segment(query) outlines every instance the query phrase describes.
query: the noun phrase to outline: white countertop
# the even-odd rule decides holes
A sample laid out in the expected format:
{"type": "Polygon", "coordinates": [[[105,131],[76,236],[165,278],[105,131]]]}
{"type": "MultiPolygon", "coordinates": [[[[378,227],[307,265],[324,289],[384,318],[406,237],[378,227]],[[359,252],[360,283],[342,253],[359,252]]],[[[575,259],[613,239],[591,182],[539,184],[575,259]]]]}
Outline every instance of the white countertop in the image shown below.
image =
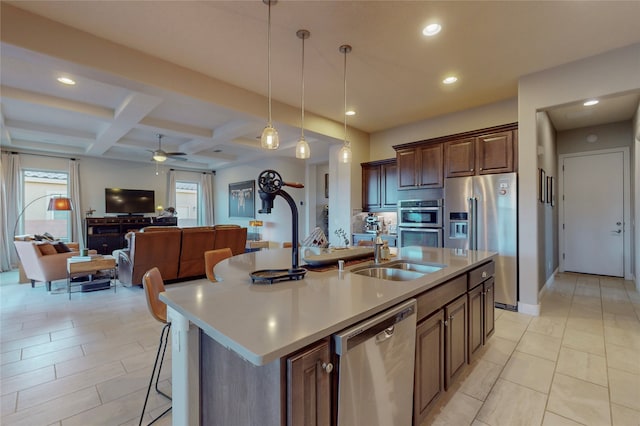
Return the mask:
{"type": "Polygon", "coordinates": [[[289,268],[291,261],[291,249],[274,249],[243,254],[224,260],[215,267],[215,274],[221,282],[213,283],[205,279],[190,281],[175,289],[170,284],[159,298],[200,328],[210,337],[255,365],[267,364],[425,291],[494,257],[494,252],[411,247],[403,248],[398,258],[448,265],[443,269],[412,281],[386,281],[350,273],[352,269],[372,263],[372,261],[356,264],[340,273],[336,270],[325,272],[307,272],[304,279],[295,281],[284,281],[271,284],[252,284],[249,274],[255,270],[289,268]]]}

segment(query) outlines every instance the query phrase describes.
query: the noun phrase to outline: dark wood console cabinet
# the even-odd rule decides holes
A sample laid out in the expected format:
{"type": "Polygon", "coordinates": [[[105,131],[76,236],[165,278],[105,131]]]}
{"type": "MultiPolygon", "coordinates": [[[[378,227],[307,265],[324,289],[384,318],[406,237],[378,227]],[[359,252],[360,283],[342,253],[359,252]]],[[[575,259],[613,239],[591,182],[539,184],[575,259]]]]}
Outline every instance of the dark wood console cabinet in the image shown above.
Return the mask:
{"type": "Polygon", "coordinates": [[[114,250],[121,249],[126,247],[125,236],[127,232],[136,231],[147,226],[177,226],[177,217],[158,218],[133,216],[131,217],[107,217],[85,218],[85,225],[86,244],[87,248],[96,250],[100,254],[106,254],[110,255],[114,250]]]}

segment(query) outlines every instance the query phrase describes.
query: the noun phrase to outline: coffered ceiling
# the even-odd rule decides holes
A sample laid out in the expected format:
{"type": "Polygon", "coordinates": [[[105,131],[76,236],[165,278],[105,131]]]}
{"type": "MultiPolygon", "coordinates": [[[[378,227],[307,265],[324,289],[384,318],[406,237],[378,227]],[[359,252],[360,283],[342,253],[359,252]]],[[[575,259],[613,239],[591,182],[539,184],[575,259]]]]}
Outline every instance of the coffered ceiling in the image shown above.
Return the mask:
{"type": "MultiPolygon", "coordinates": [[[[84,155],[149,162],[159,134],[163,134],[163,150],[185,152],[184,161],[172,159],[166,163],[193,169],[216,169],[260,160],[267,155],[294,157],[294,147],[299,134],[301,58],[301,41],[296,36],[297,29],[309,29],[311,36],[305,43],[305,77],[306,135],[312,150],[311,162],[327,162],[329,144],[341,143],[343,115],[343,56],[337,48],[344,43],[354,46],[347,58],[347,106],[356,110],[356,115],[347,119],[352,132],[370,133],[517,96],[517,84],[519,77],[640,41],[640,1],[500,1],[280,1],[272,7],[272,90],[274,101],[274,122],[280,133],[282,148],[274,153],[260,150],[258,139],[267,118],[267,6],[259,1],[2,1],[1,83],[2,147],[64,155],[84,155]],[[422,27],[436,20],[444,26],[440,34],[430,39],[421,35],[422,27]],[[76,86],[64,86],[55,80],[61,74],[76,79],[76,86]],[[446,87],[441,80],[452,73],[458,77],[458,83],[446,87]]],[[[638,94],[630,94],[606,120],[617,121],[631,118],[638,104],[638,94]]],[[[565,111],[556,114],[555,125],[568,128],[593,124],[597,118],[580,121],[586,115],[565,111]]],[[[607,111],[608,102],[601,102],[597,111],[607,111]]]]}

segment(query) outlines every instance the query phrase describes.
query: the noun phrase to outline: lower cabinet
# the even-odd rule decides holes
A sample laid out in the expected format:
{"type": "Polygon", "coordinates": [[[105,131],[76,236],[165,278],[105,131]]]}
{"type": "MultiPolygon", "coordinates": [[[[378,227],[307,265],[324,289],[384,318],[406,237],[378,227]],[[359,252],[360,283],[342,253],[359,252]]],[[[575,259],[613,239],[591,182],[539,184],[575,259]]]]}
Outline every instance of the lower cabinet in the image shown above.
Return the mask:
{"type": "Polygon", "coordinates": [[[467,363],[467,341],[468,335],[467,330],[468,316],[467,307],[467,295],[464,295],[444,307],[445,324],[445,389],[449,389],[454,380],[460,374],[467,363]]]}
{"type": "Polygon", "coordinates": [[[417,325],[416,336],[416,350],[414,392],[414,424],[419,425],[433,405],[444,391],[445,337],[444,310],[440,310],[417,325]]]}
{"type": "Polygon", "coordinates": [[[470,364],[476,357],[478,352],[493,333],[495,329],[494,310],[495,299],[494,292],[494,278],[492,277],[468,292],[469,317],[469,337],[468,342],[469,358],[468,360],[470,364]]]}
{"type": "Polygon", "coordinates": [[[484,342],[486,342],[490,336],[492,336],[495,330],[495,302],[494,281],[493,277],[484,282],[483,286],[484,290],[484,316],[483,320],[484,328],[484,342]]]}
{"type": "Polygon", "coordinates": [[[311,426],[331,426],[331,373],[334,367],[330,362],[330,355],[329,342],[325,340],[287,359],[287,425],[292,426],[300,425],[311,426]]]}

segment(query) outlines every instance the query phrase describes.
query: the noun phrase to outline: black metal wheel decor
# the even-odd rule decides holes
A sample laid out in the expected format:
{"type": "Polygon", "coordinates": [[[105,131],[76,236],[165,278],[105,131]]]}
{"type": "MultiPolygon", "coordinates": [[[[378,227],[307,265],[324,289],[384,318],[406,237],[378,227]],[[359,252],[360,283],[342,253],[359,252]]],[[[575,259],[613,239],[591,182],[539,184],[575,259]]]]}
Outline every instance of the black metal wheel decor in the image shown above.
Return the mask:
{"type": "Polygon", "coordinates": [[[278,192],[282,188],[283,184],[282,178],[278,172],[274,170],[265,170],[259,174],[258,181],[259,187],[263,192],[273,194],[278,192]]]}

